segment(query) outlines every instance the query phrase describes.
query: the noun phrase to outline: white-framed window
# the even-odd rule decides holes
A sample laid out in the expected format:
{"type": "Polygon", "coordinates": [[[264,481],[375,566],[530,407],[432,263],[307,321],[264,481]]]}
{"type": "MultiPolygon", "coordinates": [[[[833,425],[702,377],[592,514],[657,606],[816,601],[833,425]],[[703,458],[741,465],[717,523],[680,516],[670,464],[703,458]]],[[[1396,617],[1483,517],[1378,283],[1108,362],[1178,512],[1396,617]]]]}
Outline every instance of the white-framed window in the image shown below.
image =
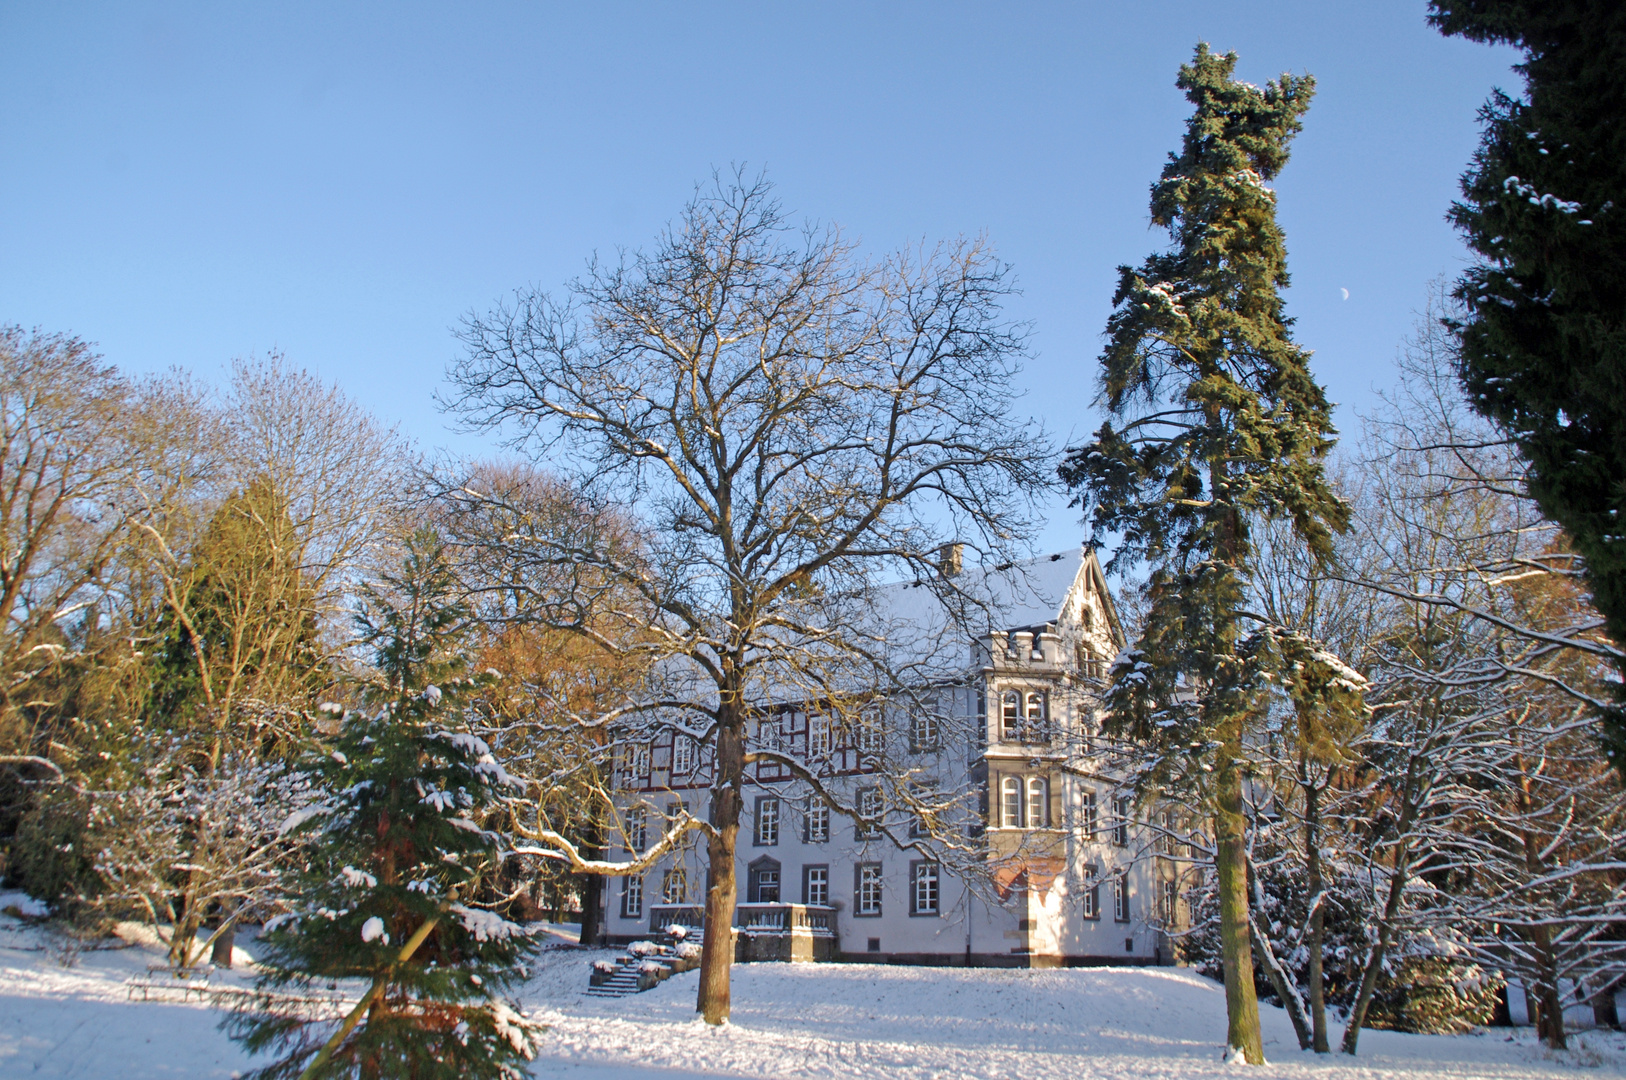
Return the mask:
{"type": "Polygon", "coordinates": [[[1160,915],[1167,925],[1175,925],[1178,921],[1179,888],[1176,880],[1166,880],[1161,883],[1160,915]]]}
{"type": "Polygon", "coordinates": [[[1001,699],[1001,741],[1013,742],[1018,740],[1021,726],[1021,696],[1016,690],[1003,692],[1001,699]]]}
{"type": "Polygon", "coordinates": [[[778,844],[780,829],[780,799],[772,796],[762,796],[757,799],[756,814],[755,842],[757,846],[773,846],[778,844]]]}
{"type": "Polygon", "coordinates": [[[631,919],[641,918],[643,913],[643,877],[636,875],[622,877],[621,900],[621,913],[623,917],[631,919]]]}
{"type": "Polygon", "coordinates": [[[940,893],[940,866],[934,862],[913,862],[911,866],[911,915],[935,915],[939,913],[940,893]]]}
{"type": "Polygon", "coordinates": [[[824,843],[830,839],[830,807],[823,802],[816,799],[809,804],[804,820],[804,843],[824,843]]]}
{"type": "Polygon", "coordinates": [[[1008,828],[1021,827],[1023,823],[1023,791],[1021,778],[1014,776],[1005,776],[1001,783],[1001,800],[1002,810],[1000,824],[1008,828]]]}
{"type": "Polygon", "coordinates": [[[672,770],[674,777],[685,777],[693,773],[695,765],[695,742],[689,737],[682,734],[675,734],[672,749],[672,770]]]}
{"type": "Polygon", "coordinates": [[[668,904],[681,904],[687,901],[687,882],[686,871],[680,867],[675,867],[665,871],[663,875],[661,892],[662,902],[668,904]]]}
{"type": "Polygon", "coordinates": [[[1048,694],[1040,691],[1031,691],[1026,694],[1025,724],[1022,737],[1024,742],[1048,742],[1050,738],[1048,716],[1048,694]]]}
{"type": "Polygon", "coordinates": [[[856,916],[867,917],[881,916],[882,912],[882,868],[880,863],[858,863],[855,869],[855,897],[854,912],[856,916]]]}
{"type": "Polygon", "coordinates": [[[629,755],[629,770],[634,779],[646,779],[651,775],[652,765],[651,746],[646,742],[631,745],[629,755]]]}
{"type": "Polygon", "coordinates": [[[809,715],[809,753],[811,757],[824,758],[831,756],[835,749],[834,727],[828,714],[814,713],[809,715]]]}
{"type": "Polygon", "coordinates": [[[882,753],[884,749],[884,737],[881,714],[874,710],[865,710],[854,720],[854,747],[862,755],[873,756],[882,753]]]}
{"type": "Polygon", "coordinates": [[[1086,791],[1082,797],[1082,823],[1084,836],[1092,840],[1096,835],[1099,827],[1097,794],[1093,791],[1086,791]]]}
{"type": "Polygon", "coordinates": [[[647,813],[646,808],[639,806],[628,809],[624,819],[624,838],[628,853],[641,853],[647,846],[647,813]]]}
{"type": "Polygon", "coordinates": [[[1129,843],[1129,825],[1131,818],[1131,800],[1127,797],[1118,797],[1115,801],[1115,814],[1112,839],[1114,845],[1120,847],[1127,847],[1129,843]]]}
{"type": "Polygon", "coordinates": [[[1100,884],[1092,879],[1085,883],[1082,894],[1082,914],[1085,919],[1095,920],[1100,918],[1100,884]]]}
{"type": "Polygon", "coordinates": [[[1114,875],[1113,883],[1114,905],[1114,917],[1116,922],[1130,922],[1130,893],[1128,876],[1125,872],[1114,875]]]}
{"type": "Polygon", "coordinates": [[[829,902],[829,869],[827,865],[810,865],[803,868],[803,900],[804,904],[826,906],[829,902]]]}
{"type": "Polygon", "coordinates": [[[913,715],[911,726],[911,747],[917,752],[936,748],[938,744],[939,732],[938,716],[931,705],[922,702],[921,710],[913,715]]]}
{"type": "Polygon", "coordinates": [[[1096,727],[1093,716],[1087,706],[1080,706],[1078,712],[1078,728],[1082,751],[1086,756],[1095,753],[1095,745],[1096,727]]]}
{"type": "Polygon", "coordinates": [[[877,786],[860,789],[857,793],[856,808],[859,819],[855,827],[855,836],[860,839],[881,835],[879,826],[882,813],[882,792],[877,786]]]}
{"type": "Polygon", "coordinates": [[[1028,828],[1046,828],[1049,824],[1048,785],[1045,779],[1040,777],[1029,777],[1026,782],[1027,795],[1025,821],[1028,828]]]}

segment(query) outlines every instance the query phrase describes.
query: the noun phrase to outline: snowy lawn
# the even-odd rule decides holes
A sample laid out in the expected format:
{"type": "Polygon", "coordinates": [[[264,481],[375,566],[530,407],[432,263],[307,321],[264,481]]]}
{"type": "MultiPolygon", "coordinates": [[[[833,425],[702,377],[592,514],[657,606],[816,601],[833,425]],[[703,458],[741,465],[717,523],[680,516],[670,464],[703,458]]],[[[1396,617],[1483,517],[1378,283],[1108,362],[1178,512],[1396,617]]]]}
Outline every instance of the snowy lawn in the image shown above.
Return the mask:
{"type": "MultiPolygon", "coordinates": [[[[1104,969],[1034,972],[833,965],[748,965],[735,968],[733,1024],[715,1031],[696,1020],[693,1010],[697,972],[677,976],[651,992],[613,1001],[584,996],[589,961],[614,953],[571,949],[544,951],[523,997],[527,1011],[550,1025],[534,1074],[597,1080],[685,1080],[704,1077],[894,1077],[921,1080],[966,1077],[1018,1080],[1237,1076],[1219,1063],[1224,1032],[1222,991],[1204,979],[1173,969],[1104,969]]],[[[0,1078],[227,1078],[251,1065],[216,1027],[221,1015],[202,1003],[128,1002],[125,983],[162,957],[153,944],[73,952],[53,933],[0,914],[0,1078]]],[[[1583,1032],[1566,1055],[1551,1055],[1535,1045],[1528,1029],[1452,1038],[1365,1033],[1359,1060],[1300,1054],[1283,1015],[1266,1009],[1267,1050],[1274,1064],[1254,1075],[1274,1077],[1463,1077],[1486,1078],[1626,1075],[1626,1038],[1613,1033],[1583,1032]]],[[[246,973],[221,973],[214,983],[241,981],[246,973]]]]}

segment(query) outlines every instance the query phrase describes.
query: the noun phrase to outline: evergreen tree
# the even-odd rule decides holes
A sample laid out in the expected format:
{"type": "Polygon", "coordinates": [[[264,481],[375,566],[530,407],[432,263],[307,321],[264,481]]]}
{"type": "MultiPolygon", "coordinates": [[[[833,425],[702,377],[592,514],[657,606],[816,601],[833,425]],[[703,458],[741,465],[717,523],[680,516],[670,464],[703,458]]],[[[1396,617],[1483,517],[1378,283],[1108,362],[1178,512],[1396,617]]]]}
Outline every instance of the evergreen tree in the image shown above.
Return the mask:
{"type": "MultiPolygon", "coordinates": [[[[1582,557],[1596,605],[1615,641],[1626,641],[1626,359],[1626,6],[1615,0],[1431,0],[1429,20],[1444,33],[1524,49],[1525,94],[1519,100],[1497,91],[1482,109],[1483,135],[1450,217],[1482,260],[1462,277],[1455,292],[1468,314],[1451,324],[1460,337],[1462,381],[1476,409],[1502,426],[1529,462],[1528,489],[1544,513],[1565,528],[1582,557]]],[[[1609,752],[1618,767],[1626,768],[1626,712],[1617,709],[1610,726],[1609,752]]]]}
{"type": "Polygon", "coordinates": [[[1333,435],[1327,401],[1308,371],[1308,354],[1292,342],[1279,291],[1288,281],[1274,194],[1266,185],[1284,165],[1313,89],[1313,79],[1286,75],[1262,89],[1230,78],[1237,58],[1200,45],[1176,81],[1195,107],[1179,156],[1171,156],[1151,194],[1152,221],[1171,231],[1173,247],[1121,272],[1102,362],[1102,400],[1111,416],[1088,445],[1070,450],[1060,475],[1078,494],[1097,534],[1117,532],[1124,538],[1113,562],[1149,565],[1148,612],[1141,638],[1115,665],[1108,701],[1111,726],[1152,748],[1141,789],[1179,790],[1205,804],[1213,818],[1231,1048],[1254,1064],[1263,1060],[1250,948],[1243,802],[1245,733],[1259,714],[1260,650],[1246,648],[1243,602],[1249,583],[1250,516],[1282,517],[1317,556],[1329,554],[1332,531],[1344,527],[1348,511],[1328,488],[1322,465],[1333,435]]]}
{"type": "Polygon", "coordinates": [[[292,1077],[517,1077],[532,1051],[533,1026],[496,996],[520,977],[533,946],[523,929],[471,903],[479,884],[501,867],[501,840],[479,821],[511,796],[515,784],[481,740],[456,721],[459,702],[489,677],[468,675],[457,645],[467,623],[465,608],[451,599],[453,576],[439,543],[430,532],[413,536],[402,573],[368,592],[362,634],[375,650],[381,680],[368,707],[346,714],[336,742],[306,762],[309,773],[330,794],[318,808],[284,830],[310,835],[312,849],[296,912],[269,931],[260,990],[304,990],[337,978],[365,978],[371,984],[360,1004],[339,1027],[299,1012],[279,1013],[268,997],[259,1011],[241,1013],[228,1023],[249,1052],[280,1052],[280,1059],[255,1074],[263,1080],[292,1077]]]}

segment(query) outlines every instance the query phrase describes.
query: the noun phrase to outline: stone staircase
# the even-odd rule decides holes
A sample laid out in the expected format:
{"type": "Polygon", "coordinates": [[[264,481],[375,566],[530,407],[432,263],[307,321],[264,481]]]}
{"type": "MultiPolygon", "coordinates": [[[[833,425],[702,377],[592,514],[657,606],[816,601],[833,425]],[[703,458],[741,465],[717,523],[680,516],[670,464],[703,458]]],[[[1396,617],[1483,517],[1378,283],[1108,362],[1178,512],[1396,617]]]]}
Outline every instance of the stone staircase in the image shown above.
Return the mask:
{"type": "Polygon", "coordinates": [[[653,988],[674,973],[690,970],[698,966],[698,955],[687,957],[679,955],[679,945],[703,945],[703,933],[692,929],[688,935],[670,945],[658,945],[652,942],[640,942],[631,947],[628,954],[616,959],[612,970],[603,970],[604,961],[594,962],[587,995],[597,997],[619,998],[653,988]]]}

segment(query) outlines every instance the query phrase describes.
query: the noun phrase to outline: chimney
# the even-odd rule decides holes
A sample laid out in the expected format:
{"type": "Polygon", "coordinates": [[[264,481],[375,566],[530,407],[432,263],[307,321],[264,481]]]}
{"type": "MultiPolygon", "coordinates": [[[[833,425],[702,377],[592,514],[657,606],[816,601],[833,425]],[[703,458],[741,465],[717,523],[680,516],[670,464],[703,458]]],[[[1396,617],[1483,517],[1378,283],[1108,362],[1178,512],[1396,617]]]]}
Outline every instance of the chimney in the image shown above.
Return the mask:
{"type": "Polygon", "coordinates": [[[956,542],[942,544],[938,550],[938,563],[940,574],[945,578],[951,578],[961,573],[963,566],[963,543],[956,542]]]}

